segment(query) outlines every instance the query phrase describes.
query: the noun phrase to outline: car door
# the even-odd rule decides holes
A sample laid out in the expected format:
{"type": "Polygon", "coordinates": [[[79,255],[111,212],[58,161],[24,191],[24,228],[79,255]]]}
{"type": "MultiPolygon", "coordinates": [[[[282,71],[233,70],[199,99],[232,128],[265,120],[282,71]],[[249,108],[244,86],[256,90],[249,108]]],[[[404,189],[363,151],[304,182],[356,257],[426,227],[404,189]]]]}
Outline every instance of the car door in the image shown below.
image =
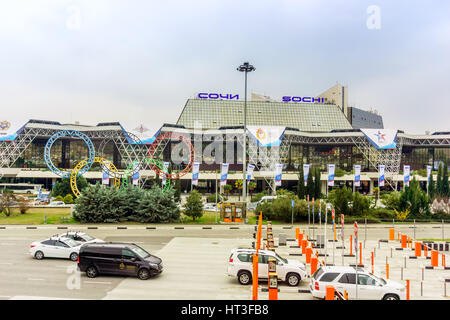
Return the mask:
{"type": "Polygon", "coordinates": [[[136,275],[138,270],[138,259],[134,253],[131,250],[127,249],[122,249],[122,258],[121,265],[123,265],[123,269],[122,270],[125,274],[130,275],[136,275]]]}
{"type": "Polygon", "coordinates": [[[354,273],[344,273],[339,279],[336,283],[336,289],[340,291],[340,292],[344,294],[344,291],[347,291],[349,300],[350,299],[356,299],[356,274],[354,273]]]}
{"type": "Polygon", "coordinates": [[[276,260],[276,270],[278,278],[278,279],[283,280],[285,279],[287,271],[287,267],[285,263],[279,259],[277,257],[276,260]]]}
{"type": "Polygon", "coordinates": [[[55,240],[46,240],[42,242],[41,241],[42,252],[43,252],[45,257],[57,257],[57,249],[55,245],[55,240]]]}
{"type": "Polygon", "coordinates": [[[358,299],[369,300],[377,300],[381,299],[382,291],[382,287],[378,285],[378,282],[373,278],[369,275],[365,274],[358,274],[358,299]]]}
{"type": "Polygon", "coordinates": [[[55,240],[55,245],[56,251],[55,249],[56,255],[56,257],[61,258],[68,258],[70,254],[70,246],[63,242],[64,241],[57,240],[56,242],[55,240]]]}
{"type": "Polygon", "coordinates": [[[121,274],[121,267],[120,269],[121,261],[121,248],[110,248],[106,247],[99,250],[98,257],[96,261],[100,273],[115,274],[121,274]]]}
{"type": "Polygon", "coordinates": [[[266,255],[261,254],[259,255],[258,272],[258,278],[265,279],[269,278],[268,277],[268,256],[266,255]]]}

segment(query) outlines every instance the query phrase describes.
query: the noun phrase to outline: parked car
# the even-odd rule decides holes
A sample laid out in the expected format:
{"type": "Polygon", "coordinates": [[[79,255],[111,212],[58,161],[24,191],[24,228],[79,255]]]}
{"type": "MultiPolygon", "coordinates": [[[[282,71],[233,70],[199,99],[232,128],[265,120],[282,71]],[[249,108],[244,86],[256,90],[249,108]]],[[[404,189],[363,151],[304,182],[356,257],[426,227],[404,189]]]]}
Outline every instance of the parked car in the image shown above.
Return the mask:
{"type": "Polygon", "coordinates": [[[62,201],[52,201],[54,202],[50,202],[49,205],[50,206],[63,206],[66,204],[62,201]]]}
{"type": "Polygon", "coordinates": [[[109,274],[131,276],[137,276],[140,280],[145,280],[155,275],[160,274],[163,270],[162,260],[156,256],[152,255],[142,248],[133,243],[119,243],[106,242],[102,243],[91,243],[82,245],[79,255],[78,264],[78,269],[86,274],[90,278],[94,278],[101,274],[109,274]]]}
{"type": "Polygon", "coordinates": [[[216,209],[216,204],[214,203],[207,203],[203,205],[203,210],[208,211],[215,211],[216,209]]]}
{"type": "Polygon", "coordinates": [[[346,266],[322,266],[312,275],[310,283],[310,291],[314,297],[324,299],[326,294],[326,286],[331,285],[342,295],[347,291],[349,299],[356,299],[356,287],[358,288],[358,299],[367,300],[402,300],[406,299],[406,287],[403,285],[394,281],[385,279],[370,273],[369,271],[365,269],[346,266]],[[356,270],[358,274],[358,287],[356,284],[356,270]]]}
{"type": "Polygon", "coordinates": [[[62,258],[69,259],[73,261],[77,261],[78,255],[81,245],[80,243],[68,238],[61,237],[57,236],[52,237],[42,241],[38,241],[32,242],[29,250],[30,254],[38,260],[42,260],[44,258],[62,258]]]}
{"type": "Polygon", "coordinates": [[[70,231],[67,232],[59,235],[59,236],[71,239],[81,244],[90,243],[96,243],[105,242],[102,240],[94,237],[84,232],[70,231]]]}
{"type": "MultiPolygon", "coordinates": [[[[268,277],[268,258],[271,257],[276,259],[276,268],[279,281],[285,281],[290,286],[297,286],[303,280],[307,278],[306,268],[304,264],[295,260],[289,260],[279,256],[276,252],[268,250],[259,250],[259,255],[258,278],[267,279],[268,277]]],[[[237,277],[240,284],[245,285],[251,284],[252,282],[253,271],[252,258],[256,251],[255,249],[233,249],[229,258],[229,260],[227,272],[230,277],[237,277]]]]}

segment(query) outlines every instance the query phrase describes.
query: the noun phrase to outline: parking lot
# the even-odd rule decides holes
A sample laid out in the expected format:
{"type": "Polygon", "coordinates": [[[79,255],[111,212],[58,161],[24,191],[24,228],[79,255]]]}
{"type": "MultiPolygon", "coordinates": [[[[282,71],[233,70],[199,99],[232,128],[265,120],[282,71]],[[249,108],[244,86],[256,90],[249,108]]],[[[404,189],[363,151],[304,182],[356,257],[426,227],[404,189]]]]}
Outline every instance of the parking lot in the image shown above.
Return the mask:
{"type": "MultiPolygon", "coordinates": [[[[39,226],[34,229],[29,229],[25,226],[8,226],[0,231],[0,299],[43,299],[48,298],[81,299],[220,299],[228,300],[251,299],[251,286],[241,286],[237,280],[226,275],[227,264],[231,249],[239,247],[250,247],[254,225],[227,226],[223,225],[200,226],[158,225],[149,230],[144,226],[128,226],[124,227],[110,226],[98,226],[98,229],[88,229],[87,225],[68,229],[85,231],[96,237],[109,241],[133,242],[163,259],[164,269],[162,274],[154,278],[144,281],[138,279],[113,276],[102,276],[92,279],[76,271],[76,263],[67,260],[47,259],[40,261],[33,259],[28,252],[31,241],[41,240],[65,230],[60,230],[55,226],[39,226]]],[[[363,250],[363,264],[370,269],[370,252],[376,248],[375,271],[384,276],[387,256],[390,264],[390,279],[404,283],[406,279],[411,280],[411,299],[449,299],[444,297],[444,280],[450,278],[450,270],[424,270],[424,278],[422,282],[422,265],[430,265],[430,260],[406,258],[406,268],[403,268],[403,281],[401,277],[401,269],[405,262],[405,256],[414,255],[413,251],[394,249],[400,246],[399,242],[379,242],[378,239],[388,239],[388,225],[368,225],[366,234],[365,226],[360,226],[359,240],[366,241],[363,250]]],[[[289,259],[295,259],[305,262],[305,257],[294,255],[300,252],[295,246],[295,227],[308,231],[308,225],[295,225],[293,229],[286,225],[277,225],[273,227],[276,244],[280,233],[285,233],[289,241],[286,246],[280,246],[276,249],[279,254],[289,259]]],[[[308,289],[309,281],[303,281],[299,287],[290,287],[283,283],[279,284],[279,299],[312,299],[311,293],[301,291],[308,289]]],[[[438,226],[428,225],[417,225],[416,238],[441,238],[442,231],[438,226]]],[[[397,225],[395,230],[413,236],[412,225],[397,225]]],[[[354,230],[349,224],[344,231],[346,244],[345,254],[349,253],[349,236],[354,230]]],[[[263,290],[267,285],[267,281],[261,281],[259,299],[268,299],[268,293],[263,290]]],[[[341,249],[335,249],[335,264],[341,264],[341,249]]],[[[327,249],[329,264],[332,258],[332,243],[329,241],[327,249]]],[[[355,257],[346,257],[345,264],[355,264],[355,257]]],[[[322,229],[315,229],[314,232],[320,233],[322,229]]],[[[331,227],[327,235],[331,238],[331,227]]],[[[443,232],[449,235],[450,229],[443,232]]]]}

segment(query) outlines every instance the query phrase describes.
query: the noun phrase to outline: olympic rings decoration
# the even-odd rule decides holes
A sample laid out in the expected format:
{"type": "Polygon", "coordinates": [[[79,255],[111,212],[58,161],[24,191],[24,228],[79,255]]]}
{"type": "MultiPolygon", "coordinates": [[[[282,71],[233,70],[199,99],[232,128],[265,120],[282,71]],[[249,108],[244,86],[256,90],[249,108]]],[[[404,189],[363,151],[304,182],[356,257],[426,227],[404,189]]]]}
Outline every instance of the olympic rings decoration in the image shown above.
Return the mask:
{"type": "Polygon", "coordinates": [[[88,152],[89,156],[87,160],[86,165],[78,173],[80,176],[90,169],[94,161],[95,155],[95,149],[93,144],[90,138],[85,134],[79,131],[73,130],[61,130],[52,135],[47,142],[44,149],[44,158],[45,162],[50,170],[57,175],[61,177],[67,177],[71,176],[71,173],[57,169],[54,165],[51,159],[50,152],[53,145],[55,141],[64,136],[71,136],[81,138],[86,144],[88,148],[88,152]]]}
{"type": "Polygon", "coordinates": [[[155,159],[155,155],[158,147],[163,140],[177,139],[184,143],[188,147],[190,154],[189,162],[185,168],[181,171],[177,173],[171,173],[163,172],[157,165],[151,164],[152,171],[153,169],[160,177],[164,177],[169,180],[172,179],[177,179],[189,173],[192,167],[194,160],[195,155],[193,146],[191,142],[188,138],[183,135],[171,132],[167,132],[158,136],[155,140],[150,146],[148,155],[148,159],[155,159]]]}
{"type": "MultiPolygon", "coordinates": [[[[133,175],[136,170],[136,172],[138,171],[141,164],[139,161],[135,161],[128,166],[124,173],[122,180],[122,186],[127,188],[128,184],[128,177],[133,175]]],[[[160,160],[151,158],[146,158],[144,163],[150,164],[156,166],[165,173],[167,174],[168,173],[168,169],[160,160]]],[[[163,192],[168,190],[170,188],[171,180],[172,179],[166,179],[166,181],[164,185],[163,192]]]]}
{"type": "MultiPolygon", "coordinates": [[[[84,159],[77,164],[72,171],[70,177],[70,184],[73,194],[74,192],[75,197],[80,197],[81,193],[78,189],[76,181],[76,177],[78,176],[79,171],[81,171],[88,163],[88,159],[84,159]]],[[[114,172],[118,173],[118,171],[114,164],[108,160],[100,157],[95,157],[94,160],[95,163],[99,163],[109,167],[110,170],[114,172]]],[[[114,178],[114,186],[117,188],[121,187],[120,186],[120,179],[118,178],[114,178]]]]}

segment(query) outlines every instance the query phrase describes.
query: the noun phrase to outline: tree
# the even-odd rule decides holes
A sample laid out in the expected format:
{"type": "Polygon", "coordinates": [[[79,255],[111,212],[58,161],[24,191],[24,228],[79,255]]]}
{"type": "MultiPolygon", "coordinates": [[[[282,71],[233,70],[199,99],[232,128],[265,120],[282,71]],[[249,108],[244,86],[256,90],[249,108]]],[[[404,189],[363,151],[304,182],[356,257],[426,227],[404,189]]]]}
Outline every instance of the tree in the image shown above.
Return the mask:
{"type": "Polygon", "coordinates": [[[11,207],[16,200],[16,198],[13,193],[7,190],[3,190],[3,192],[0,198],[0,212],[3,212],[8,218],[11,214],[11,207]]]}
{"type": "Polygon", "coordinates": [[[253,190],[255,190],[257,185],[256,182],[252,181],[251,180],[248,184],[247,188],[249,192],[250,196],[250,202],[252,199],[252,194],[253,190]]]}
{"type": "Polygon", "coordinates": [[[137,215],[132,217],[137,221],[145,223],[154,223],[169,222],[178,220],[180,216],[180,212],[176,202],[174,200],[174,189],[170,188],[164,191],[157,185],[153,185],[151,189],[143,194],[143,198],[139,202],[137,210],[137,215]]]}
{"type": "MultiPolygon", "coordinates": [[[[55,184],[52,190],[51,195],[53,197],[61,196],[62,197],[66,196],[68,194],[74,195],[71,188],[70,183],[70,178],[65,177],[55,184]]],[[[76,181],[78,189],[81,193],[88,185],[87,179],[82,176],[77,176],[76,181]]]]}
{"type": "Polygon", "coordinates": [[[177,172],[176,179],[174,179],[174,199],[176,202],[180,202],[181,198],[181,181],[178,173],[177,172]]]}
{"type": "Polygon", "coordinates": [[[314,188],[314,195],[315,199],[319,199],[321,196],[321,187],[320,174],[320,170],[317,168],[315,171],[314,188]]]}
{"type": "Polygon", "coordinates": [[[224,192],[228,197],[230,193],[233,188],[231,185],[227,184],[226,183],[223,187],[224,192]]]}
{"type": "Polygon", "coordinates": [[[442,179],[442,195],[440,195],[444,198],[448,198],[450,196],[449,189],[449,182],[448,177],[449,179],[448,172],[448,165],[446,160],[444,163],[442,179]]]}
{"type": "Polygon", "coordinates": [[[443,169],[441,163],[438,168],[437,176],[436,189],[436,196],[438,197],[442,197],[442,184],[443,180],[442,177],[442,173],[443,169]]]}
{"type": "Polygon", "coordinates": [[[304,199],[306,194],[306,189],[304,183],[303,162],[299,166],[298,178],[297,191],[297,195],[299,199],[304,199]]]}
{"type": "Polygon", "coordinates": [[[328,198],[333,205],[336,211],[336,214],[350,214],[349,202],[353,200],[352,194],[352,190],[346,187],[342,187],[344,188],[334,189],[329,192],[328,198]]]}
{"type": "Polygon", "coordinates": [[[240,202],[240,197],[242,193],[243,185],[243,181],[242,179],[240,180],[236,180],[235,183],[235,188],[238,189],[239,193],[238,191],[239,195],[239,200],[240,202]]]}
{"type": "Polygon", "coordinates": [[[30,209],[31,205],[30,204],[30,200],[20,199],[18,202],[19,206],[19,210],[21,214],[25,214],[28,209],[30,209]]]}
{"type": "Polygon", "coordinates": [[[436,192],[436,188],[432,172],[430,175],[428,186],[428,192],[430,199],[434,199],[436,192]]]}
{"type": "Polygon", "coordinates": [[[203,213],[203,204],[201,198],[201,194],[196,190],[192,190],[186,200],[184,215],[191,217],[194,221],[198,218],[202,217],[203,213]]]}
{"type": "Polygon", "coordinates": [[[409,186],[410,187],[406,187],[404,191],[401,192],[399,206],[399,211],[404,211],[408,209],[412,218],[420,218],[431,214],[430,209],[430,202],[429,198],[426,193],[421,189],[419,183],[414,177],[409,186]]]}
{"type": "Polygon", "coordinates": [[[306,194],[309,195],[310,199],[313,197],[314,197],[314,188],[313,173],[311,169],[308,175],[306,190],[306,194]]]}

